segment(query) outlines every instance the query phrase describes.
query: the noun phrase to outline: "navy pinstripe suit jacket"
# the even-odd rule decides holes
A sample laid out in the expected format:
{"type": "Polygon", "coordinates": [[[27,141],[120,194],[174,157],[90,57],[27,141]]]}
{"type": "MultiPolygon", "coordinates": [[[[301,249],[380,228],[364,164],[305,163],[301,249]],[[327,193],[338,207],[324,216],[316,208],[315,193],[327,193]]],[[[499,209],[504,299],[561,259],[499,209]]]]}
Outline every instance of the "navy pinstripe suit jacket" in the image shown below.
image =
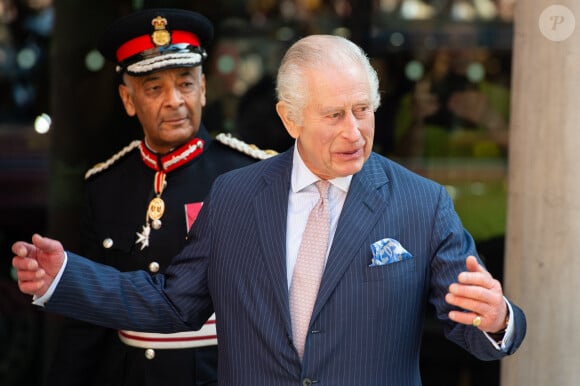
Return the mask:
{"type": "Polygon", "coordinates": [[[483,360],[499,359],[515,351],[524,338],[526,325],[524,313],[514,305],[515,341],[509,352],[497,351],[480,330],[451,322],[446,316],[451,307],[443,300],[449,285],[465,267],[465,256],[476,253],[473,240],[463,227],[444,188],[405,169],[380,155],[372,154],[361,171],[354,176],[340,218],[314,310],[302,365],[292,343],[285,261],[286,216],[293,153],[292,149],[280,155],[226,174],[217,179],[191,232],[188,243],[163,276],[152,278],[145,272],[120,273],[108,267],[95,265],[71,253],[67,267],[47,309],[108,327],[163,332],[199,328],[212,311],[216,311],[219,346],[219,383],[228,386],[279,386],[306,384],[311,380],[322,386],[420,386],[419,352],[426,301],[433,303],[448,338],[483,360]],[[397,239],[414,258],[371,268],[371,243],[387,237],[397,239]]]}

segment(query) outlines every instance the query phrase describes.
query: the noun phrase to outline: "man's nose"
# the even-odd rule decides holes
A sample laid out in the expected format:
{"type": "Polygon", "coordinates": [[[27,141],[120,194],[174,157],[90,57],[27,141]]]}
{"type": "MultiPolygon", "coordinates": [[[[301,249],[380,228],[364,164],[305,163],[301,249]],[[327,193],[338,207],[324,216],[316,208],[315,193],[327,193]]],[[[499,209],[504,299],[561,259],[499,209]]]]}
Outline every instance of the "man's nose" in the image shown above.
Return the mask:
{"type": "Polygon", "coordinates": [[[165,99],[167,104],[173,107],[179,106],[179,105],[183,103],[183,96],[179,89],[175,87],[169,87],[165,94],[165,99]]]}
{"type": "Polygon", "coordinates": [[[345,124],[343,131],[343,135],[350,140],[354,141],[359,139],[361,134],[360,133],[358,120],[352,111],[349,111],[346,115],[344,120],[345,124]]]}

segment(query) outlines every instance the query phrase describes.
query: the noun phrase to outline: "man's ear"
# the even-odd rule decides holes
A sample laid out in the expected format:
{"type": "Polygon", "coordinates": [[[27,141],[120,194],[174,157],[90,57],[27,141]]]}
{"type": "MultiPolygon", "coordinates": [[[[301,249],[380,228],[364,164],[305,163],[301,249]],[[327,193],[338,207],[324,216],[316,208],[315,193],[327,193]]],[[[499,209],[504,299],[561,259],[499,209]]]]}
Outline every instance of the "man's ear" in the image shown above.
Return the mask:
{"type": "Polygon", "coordinates": [[[202,107],[205,107],[207,102],[206,93],[206,81],[205,74],[202,73],[200,76],[201,81],[200,88],[201,86],[200,95],[200,103],[202,107]]]}
{"type": "Polygon", "coordinates": [[[301,127],[296,124],[294,120],[294,117],[290,116],[288,107],[286,103],[280,100],[276,105],[276,110],[281,120],[287,131],[292,138],[297,139],[300,135],[301,127]]]}
{"type": "Polygon", "coordinates": [[[124,84],[120,84],[118,89],[119,93],[121,99],[127,114],[132,117],[136,114],[136,112],[131,96],[131,92],[128,86],[124,84]]]}

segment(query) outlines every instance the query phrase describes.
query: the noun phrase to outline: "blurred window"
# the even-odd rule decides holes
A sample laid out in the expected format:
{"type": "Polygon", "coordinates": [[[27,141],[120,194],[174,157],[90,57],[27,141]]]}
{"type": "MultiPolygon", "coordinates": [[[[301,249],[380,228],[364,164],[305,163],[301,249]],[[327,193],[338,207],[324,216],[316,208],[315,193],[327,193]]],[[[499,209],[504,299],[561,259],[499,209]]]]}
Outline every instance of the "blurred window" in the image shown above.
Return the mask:
{"type": "Polygon", "coordinates": [[[48,88],[48,46],[52,30],[54,16],[51,0],[29,0],[25,1],[9,0],[0,0],[0,90],[0,123],[24,122],[31,123],[35,116],[47,110],[48,88]]]}

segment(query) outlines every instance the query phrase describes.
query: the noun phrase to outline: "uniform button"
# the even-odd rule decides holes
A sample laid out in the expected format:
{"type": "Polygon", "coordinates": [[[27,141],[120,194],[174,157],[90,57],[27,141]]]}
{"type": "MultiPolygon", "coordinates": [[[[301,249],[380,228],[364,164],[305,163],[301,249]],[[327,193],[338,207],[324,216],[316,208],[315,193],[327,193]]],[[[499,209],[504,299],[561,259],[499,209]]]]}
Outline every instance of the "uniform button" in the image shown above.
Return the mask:
{"type": "Polygon", "coordinates": [[[159,271],[160,267],[159,263],[155,262],[151,262],[149,265],[149,268],[150,272],[155,273],[157,273],[159,271]]]}
{"type": "Polygon", "coordinates": [[[106,249],[108,249],[112,247],[113,245],[114,244],[112,239],[110,238],[105,238],[102,242],[102,246],[106,249]]]}
{"type": "Polygon", "coordinates": [[[304,378],[302,381],[302,385],[305,386],[311,386],[313,382],[312,381],[312,380],[308,378],[304,378]]]}
{"type": "Polygon", "coordinates": [[[154,359],[155,357],[155,350],[153,349],[146,349],[145,352],[145,357],[150,360],[154,359]]]}

